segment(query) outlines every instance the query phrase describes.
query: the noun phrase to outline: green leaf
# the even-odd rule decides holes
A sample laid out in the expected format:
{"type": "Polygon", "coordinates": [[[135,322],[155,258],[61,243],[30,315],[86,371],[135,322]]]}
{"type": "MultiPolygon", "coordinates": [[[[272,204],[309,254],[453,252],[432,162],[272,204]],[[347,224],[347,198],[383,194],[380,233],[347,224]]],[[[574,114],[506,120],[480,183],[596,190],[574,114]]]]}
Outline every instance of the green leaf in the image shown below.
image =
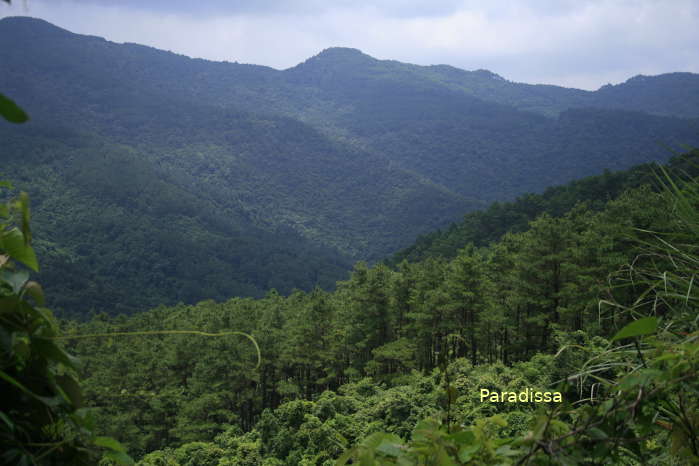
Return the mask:
{"type": "Polygon", "coordinates": [[[12,420],[4,413],[0,412],[0,418],[8,427],[11,432],[14,432],[15,428],[15,426],[12,420]]]}
{"type": "Polygon", "coordinates": [[[62,347],[57,346],[55,342],[46,338],[40,338],[34,337],[32,341],[33,348],[45,358],[50,361],[56,361],[61,363],[68,367],[75,369],[79,360],[75,356],[71,355],[61,348],[62,347]]]}
{"type": "Polygon", "coordinates": [[[34,298],[35,302],[40,306],[44,306],[45,302],[43,290],[39,283],[34,281],[30,281],[25,284],[23,292],[23,295],[28,295],[34,298]]]}
{"type": "Polygon", "coordinates": [[[19,210],[21,214],[22,219],[21,224],[21,231],[24,236],[25,244],[31,243],[32,236],[30,226],[30,218],[29,197],[26,192],[21,192],[18,201],[19,210]]]}
{"type": "Polygon", "coordinates": [[[135,464],[134,460],[130,456],[124,452],[108,451],[104,453],[104,457],[110,459],[118,464],[127,465],[131,465],[135,464]]]}
{"type": "Polygon", "coordinates": [[[18,271],[2,270],[0,273],[0,280],[9,284],[14,294],[19,294],[21,290],[29,278],[29,274],[25,271],[18,271]]]}
{"type": "Polygon", "coordinates": [[[456,466],[456,465],[455,461],[451,458],[445,450],[440,448],[437,452],[437,463],[441,466],[456,466]]]}
{"type": "Polygon", "coordinates": [[[4,250],[12,258],[23,263],[28,267],[35,271],[39,270],[38,262],[34,251],[30,245],[26,244],[25,238],[21,231],[15,227],[10,230],[3,232],[0,236],[0,249],[4,250]]]}
{"type": "Polygon", "coordinates": [[[20,308],[22,302],[18,296],[13,295],[0,298],[0,315],[15,312],[20,308]]]}
{"type": "Polygon", "coordinates": [[[400,444],[393,442],[387,441],[383,441],[375,450],[379,452],[391,457],[399,457],[402,451],[400,444]]]}
{"type": "Polygon", "coordinates": [[[80,386],[76,380],[72,377],[67,375],[56,376],[56,381],[58,385],[63,391],[68,398],[71,403],[74,407],[79,408],[83,405],[83,397],[82,392],[80,386]]]}
{"type": "Polygon", "coordinates": [[[0,378],[4,380],[18,389],[30,397],[50,407],[54,407],[59,405],[62,400],[58,397],[52,397],[40,396],[36,394],[8,374],[1,370],[0,371],[0,378]]]}
{"type": "Polygon", "coordinates": [[[463,462],[467,462],[471,460],[474,454],[480,449],[481,445],[479,444],[475,444],[473,445],[463,446],[459,448],[458,455],[459,460],[463,462]]]}
{"type": "Polygon", "coordinates": [[[335,466],[344,466],[352,457],[356,452],[356,448],[354,448],[344,452],[337,460],[335,464],[337,465],[335,466]]]}
{"type": "Polygon", "coordinates": [[[126,453],[126,448],[119,442],[115,438],[110,437],[99,436],[95,438],[94,443],[97,446],[101,447],[106,448],[115,452],[126,453]]]}
{"type": "Polygon", "coordinates": [[[522,452],[522,451],[518,449],[514,449],[509,445],[504,445],[500,447],[495,451],[496,455],[509,457],[513,456],[517,456],[523,453],[522,452]]]}
{"type": "Polygon", "coordinates": [[[459,445],[464,445],[473,443],[476,439],[476,438],[473,432],[468,430],[458,432],[451,434],[451,438],[459,445]]]}
{"type": "Polygon", "coordinates": [[[1,94],[0,95],[0,116],[13,123],[22,123],[28,121],[28,116],[20,107],[16,105],[14,101],[1,94]]]}
{"type": "Polygon", "coordinates": [[[657,328],[658,322],[656,317],[646,317],[634,321],[628,324],[618,332],[611,340],[612,342],[620,339],[650,334],[655,332],[657,328]]]}

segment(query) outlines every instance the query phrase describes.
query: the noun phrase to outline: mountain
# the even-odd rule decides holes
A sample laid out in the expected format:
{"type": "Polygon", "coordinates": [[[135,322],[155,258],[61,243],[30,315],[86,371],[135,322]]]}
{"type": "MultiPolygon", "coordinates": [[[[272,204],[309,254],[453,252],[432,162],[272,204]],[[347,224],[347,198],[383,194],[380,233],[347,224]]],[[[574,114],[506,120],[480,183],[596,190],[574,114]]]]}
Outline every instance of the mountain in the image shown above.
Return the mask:
{"type": "MultiPolygon", "coordinates": [[[[549,215],[556,218],[561,217],[580,205],[591,211],[601,211],[609,201],[617,198],[624,192],[644,186],[649,186],[657,190],[663,186],[658,177],[662,173],[656,164],[642,164],[629,169],[613,172],[606,170],[603,174],[575,180],[565,185],[548,187],[542,194],[525,194],[510,202],[495,202],[486,209],[472,212],[465,215],[462,221],[454,223],[442,230],[434,231],[419,237],[414,244],[398,252],[383,262],[394,267],[403,261],[416,262],[437,257],[450,259],[456,256],[460,250],[471,245],[478,247],[485,247],[500,240],[505,233],[516,233],[526,231],[533,220],[542,215],[549,215]]],[[[699,148],[674,157],[666,164],[666,169],[682,178],[694,178],[699,176],[699,148]]]]}
{"type": "Polygon", "coordinates": [[[418,235],[433,231],[494,200],[505,200],[584,176],[671,156],[667,148],[699,143],[699,76],[690,73],[640,78],[592,92],[557,87],[513,83],[487,70],[465,71],[443,65],[426,67],[373,58],[355,49],[331,48],[288,70],[191,58],[135,44],[116,44],[97,37],[74,34],[35,18],[0,19],[0,39],[13,46],[0,48],[0,90],[17,101],[32,117],[23,127],[1,124],[3,175],[33,196],[37,245],[44,260],[42,283],[50,289],[54,308],[81,313],[91,310],[130,311],[164,303],[241,295],[259,296],[272,286],[285,294],[294,288],[331,287],[356,259],[374,261],[411,244],[418,235]]]}
{"type": "MultiPolygon", "coordinates": [[[[566,458],[582,458],[574,464],[621,464],[627,449],[612,457],[605,441],[615,435],[632,446],[649,437],[669,439],[684,424],[678,415],[672,431],[652,413],[630,420],[628,404],[644,403],[649,413],[687,396],[689,413],[699,410],[699,400],[689,395],[697,390],[696,354],[680,350],[696,339],[698,291],[692,287],[696,273],[699,180],[687,181],[685,167],[699,174],[699,151],[676,158],[665,172],[676,186],[657,193],[642,184],[654,178],[648,166],[586,179],[550,190],[548,198],[534,196],[485,215],[497,226],[524,218],[523,227],[482,248],[465,247],[447,259],[426,251],[420,262],[402,263],[396,268],[358,264],[348,280],[339,283],[335,292],[296,292],[286,298],[273,293],[260,300],[242,299],[158,308],[119,319],[100,316],[69,328],[70,335],[98,335],[139,330],[150,333],[144,337],[82,338],[69,347],[84,363],[80,374],[87,406],[94,406],[97,435],[117,438],[141,464],[332,464],[350,445],[377,446],[377,455],[365,458],[365,464],[393,464],[397,449],[383,448],[387,461],[381,461],[378,449],[412,438],[412,447],[399,450],[421,452],[402,464],[526,464],[533,450],[520,447],[533,436],[533,426],[543,426],[556,416],[556,449],[542,449],[539,464],[566,464],[566,458]],[[491,392],[556,392],[561,398],[550,416],[541,416],[542,403],[506,401],[489,408],[479,386],[491,392]],[[254,336],[260,352],[245,338],[218,338],[185,334],[195,327],[212,333],[234,328],[254,336]],[[643,361],[648,361],[655,390],[665,390],[661,400],[637,387],[643,361]],[[569,381],[586,370],[600,372],[612,363],[627,375],[607,370],[607,377],[569,381]],[[645,339],[644,355],[630,354],[623,335],[645,339]],[[595,415],[602,430],[581,434],[589,423],[565,423],[595,415]],[[481,443],[482,456],[466,457],[463,451],[473,451],[474,432],[493,443],[481,443]],[[644,330],[632,311],[667,324],[644,330]],[[437,419],[451,417],[465,428],[455,434],[437,419]],[[588,398],[592,389],[608,405],[596,411],[588,398]],[[617,415],[606,423],[613,401],[619,399],[617,415]],[[438,428],[437,437],[412,435],[438,428]],[[438,454],[423,454],[431,443],[438,454]],[[498,437],[485,437],[485,425],[498,437]],[[381,441],[375,431],[391,432],[381,441]],[[683,366],[667,365],[674,358],[683,366]],[[654,347],[661,341],[671,349],[654,347]]],[[[668,439],[632,457],[636,463],[652,457],[655,464],[687,464],[683,451],[658,448],[668,439]]],[[[493,239],[486,228],[472,231],[474,242],[484,244],[493,239]]]]}
{"type": "Polygon", "coordinates": [[[630,84],[599,92],[617,96],[618,106],[598,105],[607,98],[596,93],[546,86],[511,83],[488,71],[453,72],[456,76],[445,85],[448,67],[424,67],[374,59],[354,49],[330,49],[285,72],[292,76],[287,80],[302,86],[315,86],[319,102],[333,102],[338,112],[330,108],[323,115],[323,124],[333,132],[396,162],[402,167],[421,174],[461,195],[487,201],[510,199],[525,192],[537,192],[548,186],[599,173],[605,169],[621,169],[650,160],[666,160],[672,154],[660,145],[675,147],[682,143],[696,144],[699,134],[699,93],[693,99],[684,97],[699,88],[699,75],[690,75],[689,83],[680,90],[675,89],[675,80],[660,79],[657,101],[684,101],[683,111],[676,115],[663,114],[666,106],[656,112],[647,111],[654,99],[646,99],[647,104],[624,105],[624,94],[640,92],[625,90],[630,84]]]}

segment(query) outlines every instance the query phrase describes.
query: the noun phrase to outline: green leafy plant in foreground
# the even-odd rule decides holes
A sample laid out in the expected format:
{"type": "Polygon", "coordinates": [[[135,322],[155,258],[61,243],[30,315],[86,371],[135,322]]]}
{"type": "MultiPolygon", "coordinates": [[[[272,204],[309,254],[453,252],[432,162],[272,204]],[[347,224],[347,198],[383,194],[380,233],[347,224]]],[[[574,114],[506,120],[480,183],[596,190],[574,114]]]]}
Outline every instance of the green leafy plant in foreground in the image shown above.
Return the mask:
{"type": "Polygon", "coordinates": [[[15,123],[22,123],[28,120],[27,114],[12,100],[0,93],[0,116],[4,117],[8,121],[15,123]]]}
{"type": "MultiPolygon", "coordinates": [[[[62,335],[51,312],[44,307],[44,297],[40,284],[30,280],[27,269],[38,271],[39,267],[35,253],[31,246],[31,232],[29,226],[29,200],[23,192],[19,197],[0,205],[0,347],[2,354],[0,373],[2,396],[0,400],[0,443],[6,449],[0,458],[1,464],[96,464],[101,456],[109,464],[133,464],[124,447],[114,438],[95,435],[95,427],[91,411],[83,407],[83,393],[77,377],[78,361],[59,344],[61,340],[126,336],[143,336],[167,334],[199,335],[209,337],[240,335],[247,337],[253,343],[260,363],[260,351],[256,341],[247,334],[235,331],[213,333],[183,330],[116,332],[102,334],[62,335]],[[17,220],[21,226],[14,226],[17,220]]],[[[11,189],[10,183],[3,183],[2,187],[11,189]]]]}
{"type": "MultiPolygon", "coordinates": [[[[59,336],[57,324],[50,311],[44,307],[44,298],[41,285],[29,279],[29,270],[38,271],[38,262],[31,244],[29,201],[26,193],[0,205],[0,350],[2,354],[0,361],[1,396],[0,401],[0,443],[5,447],[0,460],[3,464],[94,464],[101,448],[107,449],[105,455],[122,464],[133,463],[122,446],[114,439],[94,436],[90,412],[82,408],[82,392],[76,376],[77,360],[65,351],[55,340],[59,336]]],[[[2,188],[11,188],[10,183],[3,183],[2,188]]]]}

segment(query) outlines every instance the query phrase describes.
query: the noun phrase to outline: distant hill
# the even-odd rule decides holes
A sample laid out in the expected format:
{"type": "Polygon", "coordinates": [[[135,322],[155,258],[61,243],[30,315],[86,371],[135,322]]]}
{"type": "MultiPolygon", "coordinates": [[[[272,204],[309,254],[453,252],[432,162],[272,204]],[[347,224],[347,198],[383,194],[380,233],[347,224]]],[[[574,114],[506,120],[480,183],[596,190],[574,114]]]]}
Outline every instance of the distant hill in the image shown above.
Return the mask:
{"type": "Polygon", "coordinates": [[[0,40],[13,46],[0,47],[0,91],[13,97],[32,117],[23,128],[0,123],[2,174],[33,195],[37,240],[45,258],[42,282],[52,289],[56,308],[82,313],[91,309],[132,311],[161,303],[262,294],[272,286],[285,293],[296,287],[332,286],[356,259],[377,260],[411,244],[418,235],[435,230],[494,200],[504,200],[608,169],[620,169],[652,160],[666,160],[680,144],[699,145],[699,76],[687,73],[638,78],[594,92],[511,82],[487,70],[465,71],[444,65],[425,67],[372,58],[355,49],[331,48],[288,70],[191,58],[135,44],[115,44],[101,38],[74,34],[41,20],[26,18],[0,19],[0,40]]]}

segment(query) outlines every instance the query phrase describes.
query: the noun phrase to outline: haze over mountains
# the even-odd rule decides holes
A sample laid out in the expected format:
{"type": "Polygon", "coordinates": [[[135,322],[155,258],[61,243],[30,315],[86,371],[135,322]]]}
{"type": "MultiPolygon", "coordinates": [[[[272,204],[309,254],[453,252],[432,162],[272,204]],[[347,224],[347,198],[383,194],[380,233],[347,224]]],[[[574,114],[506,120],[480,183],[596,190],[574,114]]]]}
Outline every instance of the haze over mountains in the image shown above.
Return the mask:
{"type": "Polygon", "coordinates": [[[331,286],[357,259],[378,260],[411,243],[418,236],[461,218],[466,212],[573,179],[652,160],[667,160],[682,145],[699,145],[699,74],[684,73],[636,78],[592,92],[553,86],[513,83],[487,70],[466,71],[444,65],[426,67],[375,59],[355,49],[331,48],[288,70],[194,59],[135,44],[116,44],[97,37],[77,35],[35,18],[0,19],[0,39],[13,46],[0,48],[0,90],[26,108],[33,121],[20,128],[1,124],[3,175],[31,192],[37,238],[45,271],[42,280],[57,298],[52,307],[61,309],[129,311],[162,303],[261,294],[273,287],[285,293],[296,287],[331,286]],[[90,270],[84,274],[52,274],[53,270],[90,270]]]}

